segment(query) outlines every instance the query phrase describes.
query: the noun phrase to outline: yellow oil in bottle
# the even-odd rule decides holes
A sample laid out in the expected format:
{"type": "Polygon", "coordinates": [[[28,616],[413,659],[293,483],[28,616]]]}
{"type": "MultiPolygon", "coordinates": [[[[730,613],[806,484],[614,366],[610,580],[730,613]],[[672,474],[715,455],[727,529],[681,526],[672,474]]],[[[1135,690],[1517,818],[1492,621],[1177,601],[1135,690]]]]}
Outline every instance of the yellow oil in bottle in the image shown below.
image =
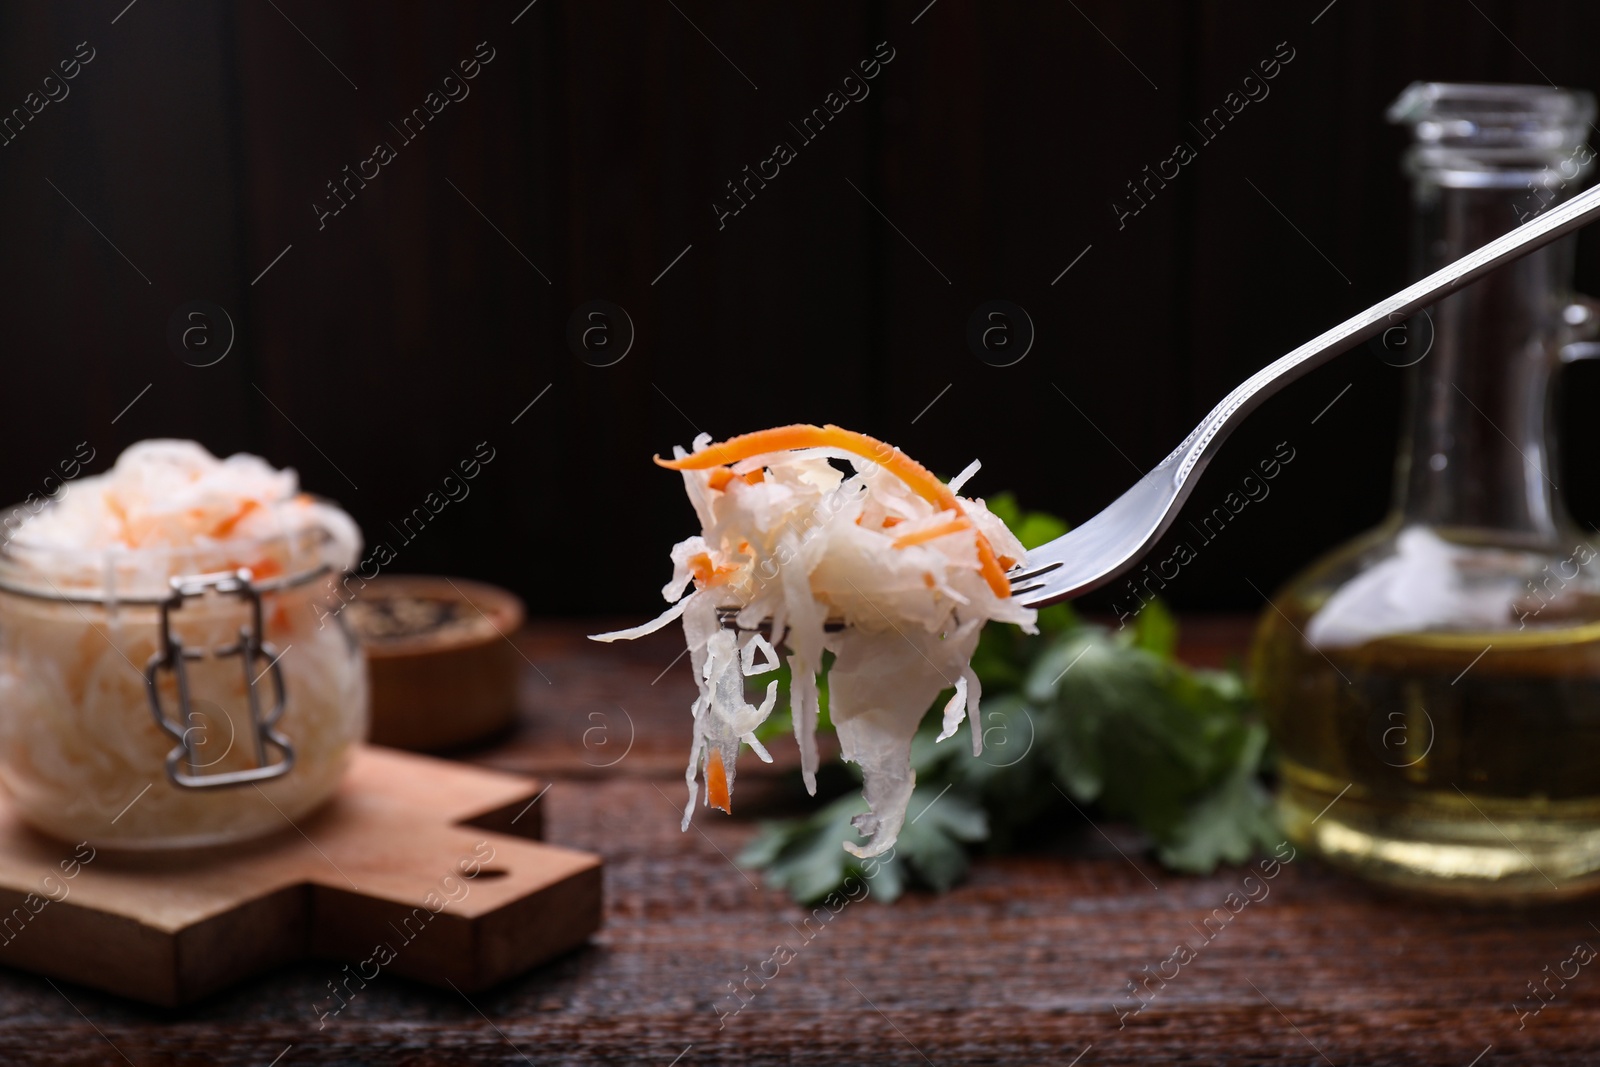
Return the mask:
{"type": "Polygon", "coordinates": [[[1289,836],[1334,864],[1375,881],[1410,890],[1467,898],[1509,900],[1565,897],[1600,889],[1600,623],[1590,622],[1506,631],[1418,633],[1376,638],[1352,647],[1316,649],[1305,638],[1313,611],[1289,598],[1264,612],[1255,647],[1254,680],[1280,754],[1279,813],[1289,836]]]}
{"type": "MultiPolygon", "coordinates": [[[[1379,359],[1407,373],[1407,413],[1397,460],[1394,505],[1387,520],[1294,576],[1263,611],[1254,654],[1254,682],[1280,756],[1277,799],[1285,831],[1306,850],[1372,881],[1419,892],[1485,901],[1556,899],[1600,889],[1600,552],[1568,516],[1556,484],[1558,443],[1547,425],[1560,368],[1578,352],[1571,342],[1600,338],[1600,321],[1572,298],[1573,246],[1569,241],[1544,247],[1443,298],[1409,326],[1373,340],[1379,359]]],[[[1416,268],[1420,274],[1460,258],[1510,230],[1528,215],[1519,198],[1554,154],[1582,149],[1596,111],[1592,95],[1550,87],[1416,83],[1393,102],[1388,118],[1412,131],[1403,166],[1411,180],[1416,268]]],[[[1574,194],[1588,172],[1548,192],[1550,203],[1574,194]]]]}

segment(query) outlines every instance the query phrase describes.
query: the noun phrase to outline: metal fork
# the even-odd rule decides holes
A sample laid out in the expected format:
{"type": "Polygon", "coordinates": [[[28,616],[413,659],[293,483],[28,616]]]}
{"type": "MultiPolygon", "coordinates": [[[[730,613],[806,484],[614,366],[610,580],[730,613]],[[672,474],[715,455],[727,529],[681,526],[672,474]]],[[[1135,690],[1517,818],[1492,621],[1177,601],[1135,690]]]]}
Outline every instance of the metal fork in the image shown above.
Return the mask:
{"type": "Polygon", "coordinates": [[[1200,474],[1223,440],[1249,413],[1285,385],[1499,267],[1548,244],[1592,221],[1600,211],[1600,186],[1546,212],[1310,340],[1254,374],[1228,394],[1171,454],[1104,510],[1061,537],[1029,552],[1026,562],[1008,572],[1013,595],[1029,607],[1040,607],[1083,594],[1108,582],[1135,565],[1172,522],[1200,474]]]}

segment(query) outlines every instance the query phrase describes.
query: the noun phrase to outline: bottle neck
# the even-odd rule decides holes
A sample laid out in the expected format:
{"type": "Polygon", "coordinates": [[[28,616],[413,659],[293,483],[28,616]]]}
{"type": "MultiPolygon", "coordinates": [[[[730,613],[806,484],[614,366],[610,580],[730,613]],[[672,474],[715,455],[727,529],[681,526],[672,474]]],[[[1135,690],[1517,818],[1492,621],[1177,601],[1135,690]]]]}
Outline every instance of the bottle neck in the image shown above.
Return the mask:
{"type": "MultiPolygon", "coordinates": [[[[1431,348],[1410,370],[1409,422],[1398,462],[1396,511],[1403,523],[1518,535],[1517,539],[1546,544],[1565,536],[1572,525],[1556,488],[1556,458],[1549,431],[1552,376],[1559,360],[1558,334],[1573,268],[1573,243],[1567,238],[1499,269],[1434,306],[1410,326],[1413,344],[1427,344],[1431,319],[1431,348]]],[[[1540,211],[1569,191],[1541,188],[1533,195],[1528,185],[1464,188],[1440,187],[1424,170],[1415,177],[1417,235],[1422,269],[1430,272],[1508,231],[1528,212],[1532,194],[1540,211]]]]}

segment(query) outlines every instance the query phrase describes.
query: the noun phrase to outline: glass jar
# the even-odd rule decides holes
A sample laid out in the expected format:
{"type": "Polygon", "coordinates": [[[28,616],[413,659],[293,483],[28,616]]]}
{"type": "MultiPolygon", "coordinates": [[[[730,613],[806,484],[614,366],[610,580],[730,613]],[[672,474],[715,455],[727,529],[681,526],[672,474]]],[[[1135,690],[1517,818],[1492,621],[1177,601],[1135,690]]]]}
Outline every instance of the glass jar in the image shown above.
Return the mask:
{"type": "MultiPolygon", "coordinates": [[[[1570,292],[1574,249],[1570,238],[1524,257],[1445,299],[1388,339],[1386,361],[1409,366],[1409,417],[1397,464],[1395,505],[1386,522],[1292,578],[1262,615],[1253,652],[1254,681],[1281,756],[1278,803],[1286,831],[1297,844],[1371,880],[1428,893],[1480,899],[1537,899],[1575,894],[1600,887],[1600,548],[1568,517],[1557,490],[1555,451],[1547,431],[1553,376],[1562,360],[1593,355],[1594,308],[1570,292]]],[[[1414,132],[1405,167],[1412,179],[1418,275],[1452,261],[1579,190],[1594,157],[1584,141],[1596,109],[1591,95],[1542,87],[1416,84],[1395,101],[1388,115],[1414,132]]]]}
{"type": "Polygon", "coordinates": [[[0,549],[0,778],[24,818],[36,828],[64,840],[131,849],[183,848],[239,841],[286,829],[331,796],[368,724],[365,656],[354,639],[322,605],[322,583],[344,566],[327,530],[303,527],[277,536],[216,542],[202,548],[74,549],[27,542],[28,525],[0,549]]]}

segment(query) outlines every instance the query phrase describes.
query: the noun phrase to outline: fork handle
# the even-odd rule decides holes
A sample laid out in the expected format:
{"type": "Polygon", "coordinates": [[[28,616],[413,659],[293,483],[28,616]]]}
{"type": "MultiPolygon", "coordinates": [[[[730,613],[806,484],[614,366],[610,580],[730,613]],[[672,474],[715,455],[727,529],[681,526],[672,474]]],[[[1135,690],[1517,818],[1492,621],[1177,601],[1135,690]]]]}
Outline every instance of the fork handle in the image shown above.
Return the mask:
{"type": "Polygon", "coordinates": [[[1328,330],[1261,369],[1230,392],[1188,437],[1150,473],[1170,470],[1178,496],[1174,509],[1186,495],[1187,482],[1230,431],[1263,401],[1294,380],[1499,267],[1520,258],[1580,228],[1600,214],[1599,185],[1525,223],[1328,330]]]}

